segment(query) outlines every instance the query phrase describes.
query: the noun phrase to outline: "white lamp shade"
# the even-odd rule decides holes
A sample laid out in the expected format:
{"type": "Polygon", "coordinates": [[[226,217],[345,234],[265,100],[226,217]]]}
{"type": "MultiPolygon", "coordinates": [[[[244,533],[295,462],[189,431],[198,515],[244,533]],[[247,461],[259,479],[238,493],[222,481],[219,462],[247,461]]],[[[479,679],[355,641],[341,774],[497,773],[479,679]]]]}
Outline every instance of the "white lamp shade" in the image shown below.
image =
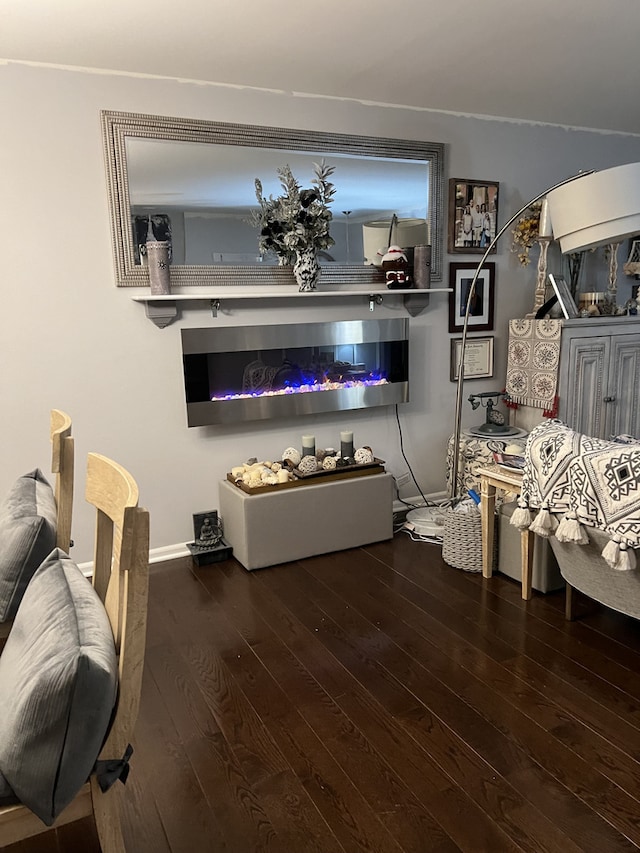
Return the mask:
{"type": "Polygon", "coordinates": [[[547,197],[554,238],[559,241],[562,253],[580,252],[585,249],[620,241],[640,232],[640,163],[632,163],[589,174],[549,192],[547,197]]]}
{"type": "MultiPolygon", "coordinates": [[[[363,223],[363,241],[365,260],[365,265],[382,266],[382,257],[386,252],[390,244],[389,239],[389,234],[391,226],[391,220],[379,220],[363,223]]],[[[392,235],[391,244],[397,245],[403,248],[413,247],[417,245],[429,244],[429,236],[427,219],[411,218],[404,219],[398,219],[395,231],[395,236],[392,235]]]]}

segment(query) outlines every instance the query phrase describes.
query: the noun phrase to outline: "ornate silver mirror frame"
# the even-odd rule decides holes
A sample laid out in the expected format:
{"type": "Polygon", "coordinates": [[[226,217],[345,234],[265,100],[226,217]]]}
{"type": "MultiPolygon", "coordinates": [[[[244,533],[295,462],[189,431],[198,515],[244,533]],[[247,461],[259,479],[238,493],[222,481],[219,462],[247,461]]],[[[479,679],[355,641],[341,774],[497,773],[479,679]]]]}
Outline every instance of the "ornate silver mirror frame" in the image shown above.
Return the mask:
{"type": "MultiPolygon", "coordinates": [[[[428,197],[427,212],[432,244],[431,280],[442,281],[442,252],[444,213],[444,144],[437,143],[256,126],[111,111],[102,111],[101,117],[110,209],[113,253],[117,284],[123,287],[148,286],[148,270],[135,262],[127,163],[126,143],[127,137],[184,142],[210,143],[241,146],[261,147],[285,151],[307,151],[329,156],[332,152],[367,157],[423,161],[428,171],[428,197]]],[[[186,266],[172,266],[172,286],[236,286],[292,284],[292,274],[289,268],[254,266],[186,266]]],[[[322,281],[329,285],[382,284],[382,274],[377,267],[335,263],[323,266],[322,281]]]]}

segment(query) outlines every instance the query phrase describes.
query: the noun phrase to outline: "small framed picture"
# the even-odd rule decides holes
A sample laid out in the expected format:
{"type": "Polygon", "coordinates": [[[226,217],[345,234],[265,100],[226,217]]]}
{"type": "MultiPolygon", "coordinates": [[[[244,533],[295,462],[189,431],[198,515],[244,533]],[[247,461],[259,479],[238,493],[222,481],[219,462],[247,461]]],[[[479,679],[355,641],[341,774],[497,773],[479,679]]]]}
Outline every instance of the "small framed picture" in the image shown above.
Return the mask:
{"type": "Polygon", "coordinates": [[[560,276],[556,276],[549,274],[549,280],[553,288],[556,298],[561,310],[564,319],[573,319],[579,316],[578,309],[567,284],[564,278],[560,276]]]}
{"type": "MultiPolygon", "coordinates": [[[[498,198],[499,182],[493,182],[451,178],[449,185],[448,253],[483,254],[496,236],[498,217],[498,198]]],[[[495,245],[490,252],[496,253],[495,245]]]]}
{"type": "MultiPolygon", "coordinates": [[[[493,337],[471,338],[467,337],[465,350],[464,367],[464,379],[488,378],[493,376],[493,337]]],[[[453,338],[451,342],[450,365],[450,381],[457,381],[459,376],[462,348],[462,338],[453,338]]]]}
{"type": "MultiPolygon", "coordinates": [[[[468,329],[474,331],[493,331],[494,314],[495,263],[485,263],[476,282],[475,290],[470,308],[468,329]]],[[[458,263],[449,263],[449,287],[453,290],[449,295],[449,332],[454,333],[463,330],[465,312],[472,281],[475,274],[476,267],[472,264],[458,263]]]]}

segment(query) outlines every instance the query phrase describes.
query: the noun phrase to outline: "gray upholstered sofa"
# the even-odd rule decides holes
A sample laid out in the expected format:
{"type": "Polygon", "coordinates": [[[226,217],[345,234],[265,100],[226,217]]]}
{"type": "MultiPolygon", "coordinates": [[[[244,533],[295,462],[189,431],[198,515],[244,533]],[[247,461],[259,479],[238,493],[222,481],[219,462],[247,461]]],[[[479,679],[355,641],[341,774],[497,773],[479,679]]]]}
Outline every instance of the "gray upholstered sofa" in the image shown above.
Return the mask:
{"type": "Polygon", "coordinates": [[[572,590],[575,589],[608,607],[635,618],[640,618],[640,549],[636,550],[636,555],[638,568],[630,571],[619,571],[610,567],[600,554],[608,541],[608,537],[598,529],[585,529],[589,539],[589,545],[579,545],[575,543],[559,542],[553,535],[549,540],[563,577],[567,584],[567,599],[566,614],[569,619],[573,618],[572,590]]]}

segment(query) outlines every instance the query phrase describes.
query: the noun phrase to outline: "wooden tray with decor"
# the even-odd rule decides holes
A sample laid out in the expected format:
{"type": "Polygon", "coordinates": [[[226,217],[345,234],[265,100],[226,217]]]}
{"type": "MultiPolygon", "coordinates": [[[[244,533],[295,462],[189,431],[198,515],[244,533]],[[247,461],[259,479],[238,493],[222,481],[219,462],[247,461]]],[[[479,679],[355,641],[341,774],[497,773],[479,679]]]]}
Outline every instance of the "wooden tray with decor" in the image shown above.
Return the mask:
{"type": "Polygon", "coordinates": [[[283,490],[289,488],[316,484],[324,482],[382,473],[384,473],[384,460],[374,458],[373,462],[367,463],[350,465],[330,470],[323,469],[305,475],[294,468],[294,473],[297,479],[278,484],[255,487],[250,487],[241,481],[236,481],[231,473],[227,473],[227,480],[248,494],[253,495],[283,490]]]}

